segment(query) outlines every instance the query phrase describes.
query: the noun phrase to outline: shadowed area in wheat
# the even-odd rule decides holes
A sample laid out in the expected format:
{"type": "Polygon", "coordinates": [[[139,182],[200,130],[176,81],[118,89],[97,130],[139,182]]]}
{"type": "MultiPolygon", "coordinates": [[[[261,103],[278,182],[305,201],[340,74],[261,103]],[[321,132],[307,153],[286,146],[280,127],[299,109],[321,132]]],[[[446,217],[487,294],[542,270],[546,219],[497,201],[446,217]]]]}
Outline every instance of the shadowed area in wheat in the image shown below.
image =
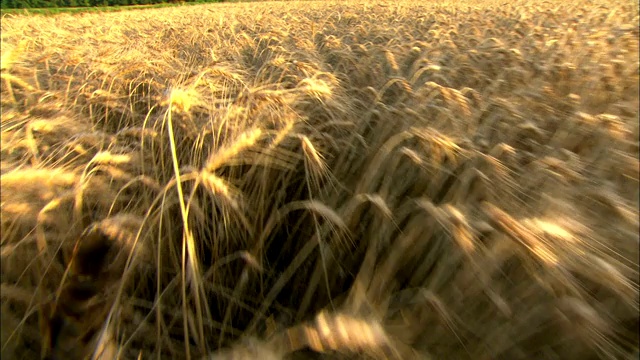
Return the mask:
{"type": "Polygon", "coordinates": [[[46,17],[5,16],[2,21],[1,120],[1,341],[3,359],[49,358],[82,359],[94,353],[103,358],[250,359],[360,358],[398,359],[625,359],[638,350],[639,111],[638,8],[633,2],[576,1],[501,2],[480,0],[463,4],[427,2],[282,2],[212,5],[116,13],[46,17]]]}

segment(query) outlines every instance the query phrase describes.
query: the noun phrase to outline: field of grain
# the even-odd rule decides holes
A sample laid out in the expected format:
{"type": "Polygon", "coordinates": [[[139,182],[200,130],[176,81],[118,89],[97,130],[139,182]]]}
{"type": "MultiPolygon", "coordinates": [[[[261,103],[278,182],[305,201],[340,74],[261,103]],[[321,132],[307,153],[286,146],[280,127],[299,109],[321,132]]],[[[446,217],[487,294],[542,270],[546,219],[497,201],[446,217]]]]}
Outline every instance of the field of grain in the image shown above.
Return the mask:
{"type": "Polygon", "coordinates": [[[1,22],[1,342],[3,359],[82,359],[91,354],[103,359],[347,359],[626,359],[638,352],[639,252],[639,5],[632,1],[369,1],[350,0],[208,5],[115,13],[31,17],[6,15],[1,22]]]}

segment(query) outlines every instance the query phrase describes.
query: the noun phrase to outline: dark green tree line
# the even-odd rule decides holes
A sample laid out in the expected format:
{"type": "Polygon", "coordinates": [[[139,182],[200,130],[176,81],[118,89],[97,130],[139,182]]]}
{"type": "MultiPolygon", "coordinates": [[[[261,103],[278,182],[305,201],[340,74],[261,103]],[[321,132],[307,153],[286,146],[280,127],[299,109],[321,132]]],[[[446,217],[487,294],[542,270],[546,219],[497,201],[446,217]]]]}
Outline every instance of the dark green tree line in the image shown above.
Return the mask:
{"type": "Polygon", "coordinates": [[[213,2],[221,2],[224,0],[0,0],[0,4],[1,8],[5,9],[28,8],[26,9],[41,8],[55,8],[74,7],[97,6],[116,6],[139,5],[146,5],[168,3],[196,2],[200,3],[213,2]]]}

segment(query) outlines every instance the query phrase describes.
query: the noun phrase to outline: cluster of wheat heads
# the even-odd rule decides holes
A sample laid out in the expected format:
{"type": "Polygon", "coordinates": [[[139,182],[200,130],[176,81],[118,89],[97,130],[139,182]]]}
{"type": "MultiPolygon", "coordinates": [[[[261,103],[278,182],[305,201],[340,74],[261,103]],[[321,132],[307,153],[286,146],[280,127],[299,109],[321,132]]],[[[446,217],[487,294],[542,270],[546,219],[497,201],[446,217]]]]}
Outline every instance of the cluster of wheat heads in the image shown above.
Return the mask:
{"type": "Polygon", "coordinates": [[[104,14],[2,18],[1,341],[3,358],[81,358],[93,354],[104,359],[164,358],[197,359],[305,358],[320,353],[327,358],[470,359],[623,359],[638,349],[638,7],[631,2],[478,1],[461,4],[394,2],[294,2],[244,5],[230,4],[104,14]]]}

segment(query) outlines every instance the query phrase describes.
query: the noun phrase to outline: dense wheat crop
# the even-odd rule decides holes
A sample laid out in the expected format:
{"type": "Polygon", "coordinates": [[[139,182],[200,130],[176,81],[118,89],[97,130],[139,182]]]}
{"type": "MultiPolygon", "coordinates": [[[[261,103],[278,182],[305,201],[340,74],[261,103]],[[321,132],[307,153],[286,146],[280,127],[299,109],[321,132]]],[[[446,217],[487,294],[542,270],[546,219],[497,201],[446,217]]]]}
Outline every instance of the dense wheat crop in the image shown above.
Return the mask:
{"type": "Polygon", "coordinates": [[[639,110],[638,5],[631,1],[512,1],[476,0],[443,2],[280,2],[211,5],[117,13],[44,17],[5,16],[2,20],[1,275],[2,357],[8,359],[80,359],[98,349],[103,359],[310,358],[484,359],[626,359],[638,350],[639,110]]]}

